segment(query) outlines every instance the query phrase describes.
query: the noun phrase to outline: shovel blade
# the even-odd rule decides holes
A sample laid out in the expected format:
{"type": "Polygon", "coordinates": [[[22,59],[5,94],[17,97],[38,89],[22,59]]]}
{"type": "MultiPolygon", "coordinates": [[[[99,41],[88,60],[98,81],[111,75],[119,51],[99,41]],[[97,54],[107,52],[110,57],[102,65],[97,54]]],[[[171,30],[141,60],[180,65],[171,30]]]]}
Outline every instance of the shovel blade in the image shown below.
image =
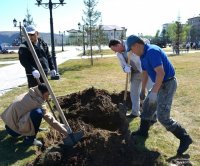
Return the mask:
{"type": "Polygon", "coordinates": [[[84,135],[85,134],[81,131],[77,131],[79,132],[75,132],[68,135],[67,137],[63,139],[64,145],[69,146],[73,146],[81,140],[84,135]]]}

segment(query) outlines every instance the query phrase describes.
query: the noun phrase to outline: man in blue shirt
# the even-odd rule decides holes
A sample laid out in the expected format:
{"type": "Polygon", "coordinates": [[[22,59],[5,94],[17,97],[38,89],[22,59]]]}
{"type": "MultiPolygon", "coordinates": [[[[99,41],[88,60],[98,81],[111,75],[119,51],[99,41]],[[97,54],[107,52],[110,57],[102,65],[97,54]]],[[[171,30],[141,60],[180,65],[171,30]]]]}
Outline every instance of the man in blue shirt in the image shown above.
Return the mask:
{"type": "Polygon", "coordinates": [[[132,132],[131,136],[139,136],[148,137],[148,131],[150,127],[153,123],[156,113],[158,120],[167,130],[171,132],[180,140],[180,144],[176,154],[181,155],[189,148],[189,146],[192,142],[191,138],[183,127],[176,121],[170,117],[171,106],[173,99],[177,86],[177,82],[175,76],[175,71],[173,66],[164,52],[161,48],[155,45],[145,44],[143,40],[137,36],[132,35],[127,38],[127,51],[131,51],[135,54],[140,57],[143,72],[142,73],[142,88],[141,95],[145,96],[145,87],[148,80],[148,75],[155,84],[145,99],[143,106],[143,111],[141,115],[141,120],[140,127],[136,132],[132,132]]]}

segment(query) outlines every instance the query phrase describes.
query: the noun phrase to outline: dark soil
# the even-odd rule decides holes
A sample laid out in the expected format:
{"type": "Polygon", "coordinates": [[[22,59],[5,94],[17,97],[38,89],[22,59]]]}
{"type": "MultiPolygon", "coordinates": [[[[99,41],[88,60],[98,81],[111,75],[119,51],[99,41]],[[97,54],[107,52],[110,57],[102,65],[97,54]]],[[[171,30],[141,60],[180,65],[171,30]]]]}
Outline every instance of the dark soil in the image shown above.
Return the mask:
{"type": "MultiPolygon", "coordinates": [[[[78,93],[74,93],[58,99],[60,104],[69,123],[73,130],[74,131],[82,130],[84,133],[83,139],[73,147],[70,148],[63,145],[59,133],[51,132],[48,135],[44,140],[45,144],[44,151],[31,165],[42,165],[51,166],[55,165],[70,166],[139,166],[163,165],[159,161],[160,153],[151,151],[145,149],[143,141],[143,147],[137,147],[128,139],[130,136],[130,132],[128,129],[128,123],[123,112],[119,111],[117,104],[123,101],[123,91],[119,94],[113,93],[111,95],[108,91],[91,88],[78,93]]],[[[131,108],[131,102],[129,98],[127,103],[129,108],[131,108]]]]}

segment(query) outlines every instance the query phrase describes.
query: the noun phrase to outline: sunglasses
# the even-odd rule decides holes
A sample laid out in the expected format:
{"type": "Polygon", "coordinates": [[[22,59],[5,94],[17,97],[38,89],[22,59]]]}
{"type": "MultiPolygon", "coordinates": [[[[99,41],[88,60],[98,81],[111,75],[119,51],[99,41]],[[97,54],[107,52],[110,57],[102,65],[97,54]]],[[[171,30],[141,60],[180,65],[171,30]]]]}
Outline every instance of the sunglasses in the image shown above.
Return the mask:
{"type": "Polygon", "coordinates": [[[36,34],[28,34],[28,36],[34,36],[36,34]]]}

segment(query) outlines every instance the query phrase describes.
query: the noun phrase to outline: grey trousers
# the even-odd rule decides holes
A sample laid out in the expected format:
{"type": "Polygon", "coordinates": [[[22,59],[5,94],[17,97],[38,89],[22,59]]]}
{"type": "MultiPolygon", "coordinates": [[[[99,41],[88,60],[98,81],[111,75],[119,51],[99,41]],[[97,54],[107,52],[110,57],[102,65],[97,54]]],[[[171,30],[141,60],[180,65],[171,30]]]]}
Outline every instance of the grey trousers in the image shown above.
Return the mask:
{"type": "Polygon", "coordinates": [[[148,120],[152,122],[156,122],[156,117],[160,123],[169,131],[173,131],[175,130],[177,126],[177,122],[173,119],[170,116],[171,107],[174,95],[176,91],[177,87],[177,83],[176,78],[173,79],[167,82],[163,83],[158,93],[157,101],[157,105],[154,107],[150,107],[148,101],[148,95],[146,98],[143,105],[143,111],[141,115],[141,119],[148,120]]]}
{"type": "Polygon", "coordinates": [[[140,95],[142,83],[141,78],[141,73],[137,72],[139,73],[132,73],[131,76],[130,94],[132,103],[132,114],[136,116],[140,116],[140,95]]]}
{"type": "MultiPolygon", "coordinates": [[[[130,92],[132,104],[132,114],[136,116],[140,116],[140,95],[142,84],[142,77],[141,73],[137,72],[139,73],[132,73],[131,75],[131,79],[130,92]]],[[[146,87],[148,91],[152,88],[154,83],[152,82],[150,78],[148,78],[148,81],[146,87]]]]}

